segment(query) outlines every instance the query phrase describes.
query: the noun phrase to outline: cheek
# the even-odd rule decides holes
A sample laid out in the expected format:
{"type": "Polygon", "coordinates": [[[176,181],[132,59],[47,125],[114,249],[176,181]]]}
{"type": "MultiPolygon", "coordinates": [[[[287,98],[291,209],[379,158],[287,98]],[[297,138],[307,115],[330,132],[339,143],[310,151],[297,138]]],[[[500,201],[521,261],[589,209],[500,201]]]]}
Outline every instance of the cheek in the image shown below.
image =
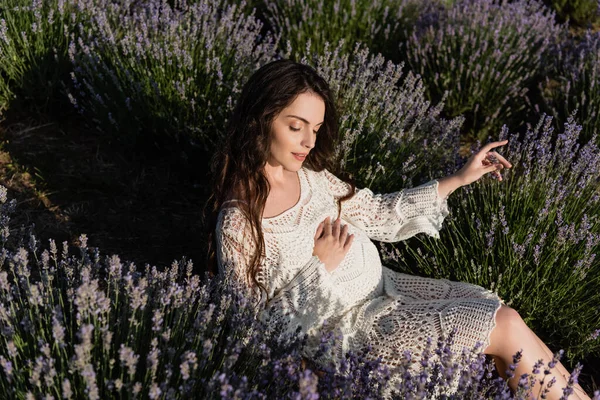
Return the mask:
{"type": "Polygon", "coordinates": [[[285,143],[281,140],[281,136],[279,135],[274,135],[272,138],[269,148],[269,152],[271,157],[280,158],[283,154],[285,151],[285,143]]]}
{"type": "Polygon", "coordinates": [[[292,135],[279,133],[281,134],[275,135],[271,144],[271,149],[279,151],[287,151],[292,148],[294,148],[294,139],[292,135]]]}

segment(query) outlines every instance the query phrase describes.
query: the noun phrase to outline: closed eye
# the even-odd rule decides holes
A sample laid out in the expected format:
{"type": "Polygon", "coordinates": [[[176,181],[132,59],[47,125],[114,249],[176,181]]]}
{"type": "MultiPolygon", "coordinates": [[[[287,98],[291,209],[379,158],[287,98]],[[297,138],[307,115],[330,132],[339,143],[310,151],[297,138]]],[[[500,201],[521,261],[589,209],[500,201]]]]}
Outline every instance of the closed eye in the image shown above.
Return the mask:
{"type": "MultiPolygon", "coordinates": [[[[295,132],[299,131],[302,129],[300,128],[289,127],[291,128],[289,129],[295,132]]],[[[313,131],[313,132],[315,135],[319,133],[318,131],[313,131]]]]}

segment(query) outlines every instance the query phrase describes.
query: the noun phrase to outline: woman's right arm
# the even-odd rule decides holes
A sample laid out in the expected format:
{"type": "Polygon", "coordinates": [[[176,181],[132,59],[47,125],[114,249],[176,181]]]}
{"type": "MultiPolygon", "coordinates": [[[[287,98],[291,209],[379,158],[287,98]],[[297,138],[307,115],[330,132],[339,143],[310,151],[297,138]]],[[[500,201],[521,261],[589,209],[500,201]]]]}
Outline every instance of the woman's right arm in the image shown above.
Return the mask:
{"type": "MultiPolygon", "coordinates": [[[[250,261],[255,249],[249,234],[249,228],[245,218],[241,212],[233,207],[223,211],[218,223],[216,232],[219,273],[230,278],[230,282],[242,291],[253,305],[259,305],[262,310],[259,317],[262,321],[275,328],[293,334],[299,326],[305,332],[322,319],[328,317],[333,312],[335,305],[330,274],[325,265],[315,253],[292,279],[273,293],[273,297],[267,302],[265,293],[246,277],[250,261]]],[[[271,265],[264,258],[261,265],[262,275],[257,276],[258,280],[269,289],[271,282],[267,282],[267,269],[280,267],[271,265]]]]}

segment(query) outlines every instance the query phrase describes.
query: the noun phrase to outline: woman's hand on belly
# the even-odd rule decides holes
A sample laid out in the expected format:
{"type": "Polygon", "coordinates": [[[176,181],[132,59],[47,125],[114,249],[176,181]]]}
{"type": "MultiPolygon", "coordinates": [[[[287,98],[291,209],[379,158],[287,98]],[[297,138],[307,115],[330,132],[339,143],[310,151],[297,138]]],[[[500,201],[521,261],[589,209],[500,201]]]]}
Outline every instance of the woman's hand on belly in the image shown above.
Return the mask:
{"type": "Polygon", "coordinates": [[[325,266],[327,271],[331,272],[337,268],[344,258],[350,249],[354,238],[354,234],[348,235],[348,225],[341,226],[341,219],[339,218],[332,223],[329,216],[318,225],[314,239],[313,255],[316,255],[325,266]]]}

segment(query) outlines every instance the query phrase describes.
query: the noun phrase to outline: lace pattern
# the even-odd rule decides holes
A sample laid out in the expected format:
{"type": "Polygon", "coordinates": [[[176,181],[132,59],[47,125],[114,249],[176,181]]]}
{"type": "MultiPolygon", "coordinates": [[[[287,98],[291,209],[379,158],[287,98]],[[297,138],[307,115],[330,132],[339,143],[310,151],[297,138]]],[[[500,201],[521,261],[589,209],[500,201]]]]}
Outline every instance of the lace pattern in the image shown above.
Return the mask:
{"type": "Polygon", "coordinates": [[[435,340],[457,327],[454,350],[461,351],[463,346],[471,348],[478,342],[489,344],[489,334],[495,325],[495,315],[502,301],[492,291],[468,283],[400,274],[382,265],[377,249],[372,240],[395,242],[423,232],[436,238],[448,211],[446,199],[440,198],[437,190],[438,182],[434,180],[417,187],[387,194],[375,194],[367,188],[357,190],[352,198],[342,203],[341,218],[355,238],[348,253],[336,270],[328,272],[317,256],[312,256],[314,237],[318,224],[327,217],[338,218],[336,199],[348,194],[349,186],[327,170],[318,172],[303,168],[298,172],[301,185],[300,199],[294,207],[276,216],[262,221],[266,253],[257,279],[267,288],[270,300],[246,280],[247,265],[254,250],[243,215],[234,203],[221,210],[216,232],[219,254],[219,266],[222,273],[230,272],[235,281],[245,288],[249,296],[264,309],[260,318],[282,332],[294,334],[297,330],[308,333],[311,339],[304,353],[310,358],[319,342],[315,335],[325,319],[343,338],[332,359],[318,361],[337,363],[346,351],[359,349],[370,344],[372,357],[380,357],[393,369],[404,351],[410,349],[416,362],[428,335],[435,340]]]}

